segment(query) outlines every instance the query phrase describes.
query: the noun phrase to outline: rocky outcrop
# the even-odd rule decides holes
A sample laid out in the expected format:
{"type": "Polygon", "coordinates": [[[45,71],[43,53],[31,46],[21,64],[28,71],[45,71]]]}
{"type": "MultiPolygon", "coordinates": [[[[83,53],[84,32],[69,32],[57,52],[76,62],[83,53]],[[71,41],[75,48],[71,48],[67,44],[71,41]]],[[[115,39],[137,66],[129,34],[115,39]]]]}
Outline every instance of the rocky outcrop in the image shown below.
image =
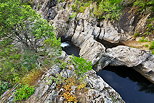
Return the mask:
{"type": "Polygon", "coordinates": [[[132,67],[141,74],[145,77],[150,81],[154,83],[154,55],[152,55],[149,53],[143,50],[140,50],[138,49],[125,46],[119,46],[112,48],[108,48],[104,54],[103,55],[99,62],[98,66],[97,71],[105,67],[106,66],[110,65],[113,66],[123,66],[132,67]]]}
{"type": "MultiPolygon", "coordinates": [[[[81,92],[83,93],[78,95],[80,103],[114,103],[115,100],[116,102],[117,103],[124,103],[124,102],[121,98],[109,85],[105,83],[101,77],[97,76],[95,72],[93,71],[91,71],[87,73],[87,77],[86,80],[88,87],[85,87],[89,90],[86,92],[81,92]]],[[[62,95],[61,97],[61,92],[65,91],[64,90],[63,88],[58,89],[57,84],[53,82],[54,83],[50,83],[50,76],[56,75],[57,73],[59,74],[66,75],[63,73],[68,73],[68,75],[72,75],[72,72],[68,70],[69,71],[61,71],[60,68],[59,68],[55,66],[55,67],[48,71],[42,78],[39,82],[35,92],[26,102],[31,103],[51,103],[49,102],[56,103],[63,103],[65,101],[67,103],[65,100],[65,99],[62,95]],[[48,86],[47,84],[48,82],[48,86]]],[[[72,90],[71,92],[73,92],[72,90]]],[[[73,86],[72,87],[73,89],[73,86]]]]}
{"type": "MultiPolygon", "coordinates": [[[[69,103],[71,102],[67,102],[66,99],[63,94],[66,92],[67,92],[64,87],[65,83],[59,84],[62,80],[60,79],[65,78],[65,81],[69,78],[76,75],[74,72],[74,68],[73,65],[71,65],[66,69],[61,69],[59,66],[55,65],[48,70],[45,73],[37,83],[36,87],[35,92],[28,100],[24,101],[21,102],[24,103],[69,103]],[[67,69],[70,68],[72,69],[67,69]]],[[[72,83],[70,88],[71,90],[69,93],[75,96],[77,99],[79,103],[120,103],[124,103],[124,102],[118,93],[105,82],[101,77],[97,76],[95,71],[94,70],[90,70],[92,71],[87,72],[84,77],[86,77],[85,79],[80,82],[84,81],[84,83],[86,83],[85,91],[83,88],[81,91],[76,89],[77,87],[78,86],[74,85],[72,83]]],[[[1,103],[12,103],[13,101],[15,89],[14,91],[10,91],[11,94],[8,95],[6,92],[2,97],[1,100],[1,103]]],[[[63,55],[59,58],[64,59],[65,57],[65,61],[71,60],[70,59],[63,51],[63,55]]],[[[71,83],[74,81],[71,79],[70,83],[71,81],[71,83]]],[[[68,97],[70,96],[68,95],[67,95],[68,97]]]]}
{"type": "Polygon", "coordinates": [[[154,55],[151,55],[147,58],[145,58],[147,59],[135,68],[133,68],[144,76],[149,80],[154,83],[154,55]]]}

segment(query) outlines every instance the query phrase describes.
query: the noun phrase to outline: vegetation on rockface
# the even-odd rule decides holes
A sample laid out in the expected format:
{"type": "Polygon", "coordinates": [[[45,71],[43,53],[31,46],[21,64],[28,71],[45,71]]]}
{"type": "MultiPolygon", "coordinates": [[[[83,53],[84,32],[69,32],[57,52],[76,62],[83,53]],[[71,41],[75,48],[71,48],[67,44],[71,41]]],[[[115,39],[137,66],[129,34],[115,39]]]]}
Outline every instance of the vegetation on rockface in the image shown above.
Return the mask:
{"type": "MultiPolygon", "coordinates": [[[[21,78],[26,74],[28,75],[29,71],[30,71],[35,68],[37,69],[51,67],[49,66],[53,65],[57,57],[61,53],[60,40],[58,40],[55,36],[53,30],[53,26],[49,25],[47,21],[41,18],[41,16],[36,13],[29,5],[21,3],[20,0],[3,0],[1,1],[0,2],[0,80],[5,83],[8,83],[13,85],[20,82],[20,80],[21,80],[25,81],[21,78]]],[[[40,76],[41,72],[37,72],[40,76]]],[[[26,79],[30,77],[28,77],[24,77],[25,80],[26,79]]],[[[32,72],[31,75],[33,74],[32,72]]],[[[6,88],[1,88],[4,89],[6,88]]]]}
{"type": "Polygon", "coordinates": [[[63,96],[67,102],[79,102],[80,97],[78,96],[82,93],[83,95],[88,89],[86,88],[87,84],[84,80],[86,76],[85,73],[89,71],[90,70],[92,70],[92,63],[90,61],[86,61],[85,59],[78,57],[72,56],[68,62],[60,60],[58,61],[59,63],[59,67],[61,67],[61,69],[65,69],[67,71],[66,69],[74,71],[70,76],[70,74],[66,77],[62,76],[61,74],[57,74],[55,78],[55,76],[50,76],[52,77],[48,78],[49,80],[48,84],[50,84],[54,82],[56,83],[57,87],[57,88],[59,91],[62,87],[63,89],[63,91],[61,91],[61,96],[63,96]],[[72,92],[73,91],[75,92],[72,92]]]}
{"type": "MultiPolygon", "coordinates": [[[[57,39],[53,31],[53,27],[45,20],[41,18],[41,16],[36,13],[30,6],[25,3],[20,2],[20,0],[4,0],[0,2],[0,57],[0,90],[0,94],[2,94],[9,88],[17,83],[20,84],[15,91],[14,96],[14,100],[17,101],[25,100],[31,96],[34,92],[34,87],[30,87],[35,85],[36,81],[42,76],[44,70],[50,67],[54,64],[58,64],[58,57],[61,53],[60,40],[57,39]]],[[[77,101],[76,97],[74,97],[67,88],[74,85],[78,87],[76,89],[80,90],[87,85],[81,81],[84,76],[83,76],[87,71],[92,69],[92,64],[81,58],[73,57],[70,62],[75,68],[75,72],[76,76],[71,79],[67,78],[63,79],[63,77],[58,76],[58,79],[52,79],[58,84],[62,83],[65,90],[63,93],[64,98],[65,97],[67,101],[77,101]],[[75,82],[71,82],[73,78],[75,82]],[[63,81],[63,82],[59,83],[59,81],[63,81]]],[[[67,63],[61,62],[60,66],[65,69],[68,65],[67,63]]],[[[73,14],[72,17],[77,14],[73,14]]]]}
{"type": "Polygon", "coordinates": [[[50,76],[49,81],[47,84],[52,84],[54,81],[56,84],[56,91],[62,90],[60,94],[61,94],[60,96],[64,97],[65,101],[70,102],[78,102],[78,101],[80,97],[77,96],[80,95],[81,92],[82,94],[88,90],[86,87],[87,85],[87,83],[83,81],[85,79],[82,77],[83,78],[73,75],[69,77],[64,77],[60,74],[57,74],[56,77],[52,76],[50,76]],[[72,92],[73,91],[75,92],[72,92]]]}
{"type": "Polygon", "coordinates": [[[133,6],[137,6],[138,7],[138,11],[144,12],[145,11],[148,13],[152,11],[154,11],[154,1],[152,0],[136,0],[133,2],[133,6]]]}
{"type": "Polygon", "coordinates": [[[104,19],[113,21],[117,20],[118,21],[122,14],[125,13],[125,9],[127,8],[131,10],[130,8],[134,9],[132,11],[128,11],[130,14],[131,16],[131,12],[135,13],[135,14],[137,18],[141,18],[142,16],[150,14],[150,15],[146,23],[145,29],[141,31],[143,32],[135,32],[134,35],[135,37],[140,36],[146,36],[153,35],[154,33],[154,0],[59,0],[59,2],[63,2],[65,1],[70,2],[74,2],[70,5],[73,11],[72,15],[70,15],[70,18],[74,18],[79,13],[83,13],[86,9],[87,7],[91,7],[89,8],[91,12],[91,16],[95,16],[98,20],[102,20],[104,19]]]}
{"type": "Polygon", "coordinates": [[[43,73],[43,69],[33,69],[29,72],[27,73],[29,74],[24,75],[20,81],[20,83],[26,85],[27,84],[31,86],[35,85],[38,79],[42,76],[44,72],[43,73]]]}
{"type": "Polygon", "coordinates": [[[93,12],[95,16],[96,16],[100,19],[114,20],[118,20],[119,19],[121,14],[122,14],[121,9],[122,11],[122,5],[121,4],[122,0],[103,0],[98,4],[99,5],[95,7],[94,12],[93,12]]]}
{"type": "Polygon", "coordinates": [[[92,12],[91,13],[99,19],[116,20],[118,20],[121,14],[122,6],[121,4],[122,0],[96,0],[98,1],[94,0],[75,0],[72,6],[71,6],[73,11],[77,13],[83,13],[87,7],[88,7],[92,4],[94,9],[90,11],[92,12]]]}
{"type": "Polygon", "coordinates": [[[12,85],[7,82],[1,81],[0,79],[0,94],[1,94],[11,87],[11,86],[12,85]]]}
{"type": "Polygon", "coordinates": [[[154,0],[135,0],[137,1],[133,2],[133,7],[137,7],[137,11],[142,17],[142,15],[146,15],[150,14],[146,22],[146,24],[144,28],[140,31],[136,31],[134,34],[135,37],[143,37],[138,41],[143,42],[149,42],[149,44],[144,46],[147,47],[150,51],[151,49],[152,54],[154,54],[153,42],[152,38],[154,38],[153,36],[154,32],[154,0]]]}
{"type": "Polygon", "coordinates": [[[141,15],[145,15],[150,14],[150,16],[146,22],[146,25],[144,31],[142,29],[142,32],[137,32],[136,31],[135,36],[146,36],[153,35],[154,33],[154,0],[137,0],[133,3],[133,7],[137,7],[137,12],[141,15]]]}
{"type": "Polygon", "coordinates": [[[63,69],[67,68],[69,65],[73,65],[75,69],[74,71],[75,73],[78,77],[82,77],[84,74],[90,70],[92,70],[92,62],[90,61],[88,61],[81,57],[72,56],[72,58],[71,56],[69,62],[65,62],[61,60],[59,60],[58,59],[57,64],[59,64],[59,68],[60,67],[63,69]]]}
{"type": "Polygon", "coordinates": [[[75,55],[71,60],[71,64],[73,64],[75,68],[75,73],[79,76],[80,76],[89,71],[90,70],[92,70],[92,63],[90,61],[86,61],[85,59],[79,57],[75,57],[75,55]]]}
{"type": "Polygon", "coordinates": [[[24,100],[28,98],[33,94],[35,90],[34,87],[27,85],[21,85],[17,90],[16,88],[16,92],[14,94],[14,101],[19,101],[24,100]]]}
{"type": "Polygon", "coordinates": [[[149,48],[152,52],[153,55],[154,53],[154,41],[151,41],[149,48]]]}

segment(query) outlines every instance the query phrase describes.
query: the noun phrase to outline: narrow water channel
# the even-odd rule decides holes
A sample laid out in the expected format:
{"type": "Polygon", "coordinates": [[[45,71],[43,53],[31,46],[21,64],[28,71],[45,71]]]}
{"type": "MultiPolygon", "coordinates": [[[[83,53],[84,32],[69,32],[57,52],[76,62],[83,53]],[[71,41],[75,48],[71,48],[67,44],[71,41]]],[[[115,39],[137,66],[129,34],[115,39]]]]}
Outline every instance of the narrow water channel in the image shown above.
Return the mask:
{"type": "Polygon", "coordinates": [[[99,71],[97,74],[100,76],[111,86],[120,94],[125,101],[127,103],[154,103],[154,84],[153,84],[148,81],[142,76],[137,72],[131,68],[126,67],[122,66],[123,67],[107,67],[103,70],[99,71]]]}
{"type": "Polygon", "coordinates": [[[66,42],[62,42],[61,46],[63,51],[67,52],[66,53],[66,54],[71,55],[73,55],[79,57],[80,48],[75,46],[74,44],[68,41],[64,41],[66,42]]]}
{"type": "MultiPolygon", "coordinates": [[[[121,67],[106,67],[105,69],[98,72],[97,74],[100,76],[111,86],[119,93],[126,103],[154,103],[154,84],[153,84],[148,81],[142,76],[137,72],[132,69],[133,68],[121,67]]],[[[72,54],[79,57],[79,51],[81,50],[72,43],[68,41],[63,41],[61,47],[62,45],[63,50],[69,55],[73,55],[72,54]]]]}

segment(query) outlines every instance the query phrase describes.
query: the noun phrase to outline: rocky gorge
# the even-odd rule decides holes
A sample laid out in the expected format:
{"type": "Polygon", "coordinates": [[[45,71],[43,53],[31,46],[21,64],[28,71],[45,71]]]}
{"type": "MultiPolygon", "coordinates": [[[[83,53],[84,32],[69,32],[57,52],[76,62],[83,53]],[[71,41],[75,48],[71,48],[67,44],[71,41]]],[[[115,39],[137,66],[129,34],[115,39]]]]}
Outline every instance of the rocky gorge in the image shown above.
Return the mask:
{"type": "MultiPolygon", "coordinates": [[[[80,98],[78,102],[83,103],[124,103],[124,101],[119,94],[100,77],[95,73],[108,66],[122,66],[131,67],[138,72],[148,80],[154,84],[154,55],[152,55],[150,51],[131,47],[124,43],[128,41],[133,41],[134,39],[132,35],[135,31],[139,31],[143,29],[145,25],[146,21],[150,14],[148,14],[140,18],[137,18],[135,13],[131,7],[130,12],[126,11],[121,17],[119,21],[114,22],[109,20],[99,20],[90,13],[94,8],[92,4],[86,8],[84,12],[75,14],[77,16],[71,17],[73,14],[72,6],[74,1],[70,0],[62,2],[58,2],[57,0],[33,0],[32,6],[34,10],[41,14],[44,19],[48,20],[49,23],[55,27],[56,36],[61,38],[65,41],[66,40],[70,41],[76,46],[80,48],[79,55],[80,56],[92,62],[94,69],[86,73],[86,78],[83,80],[86,81],[88,90],[86,92],[82,91],[76,94],[80,98]]],[[[74,68],[71,64],[71,69],[69,70],[70,66],[65,69],[61,70],[56,64],[48,70],[46,72],[37,83],[36,92],[27,100],[23,102],[28,103],[64,103],[66,102],[64,98],[61,94],[64,90],[64,88],[57,88],[57,84],[45,78],[54,76],[55,78],[59,77],[55,74],[59,74],[64,77],[70,77],[75,74],[73,73],[74,68]]],[[[10,93],[13,94],[13,90],[5,93],[2,97],[1,101],[5,103],[6,102],[13,102],[10,93]]],[[[68,62],[70,58],[64,51],[59,58],[63,59],[64,61],[68,62]]],[[[76,87],[71,87],[71,92],[76,93],[76,87]]],[[[129,2],[125,2],[128,0],[124,0],[123,4],[129,5],[129,2]]]]}
{"type": "Polygon", "coordinates": [[[73,2],[64,2],[57,4],[57,1],[53,1],[51,2],[49,1],[43,2],[36,0],[34,3],[34,9],[36,9],[45,19],[49,20],[49,22],[55,26],[57,35],[59,37],[67,38],[71,38],[72,43],[77,46],[81,49],[79,55],[86,59],[90,60],[94,64],[98,62],[98,67],[97,69],[99,70],[103,68],[108,65],[116,66],[120,66],[134,67],[134,69],[140,73],[145,77],[152,82],[154,82],[153,75],[154,69],[153,71],[154,65],[154,56],[148,51],[143,50],[122,45],[122,42],[126,41],[133,40],[133,38],[131,34],[135,31],[140,30],[144,27],[147,17],[148,19],[149,13],[148,15],[141,18],[140,18],[137,23],[135,19],[135,13],[130,15],[126,13],[122,16],[119,22],[111,23],[113,22],[109,21],[103,20],[98,22],[96,18],[91,16],[90,11],[90,10],[94,8],[91,6],[87,8],[84,12],[85,13],[78,13],[77,16],[71,19],[69,18],[72,12],[71,3],[73,4],[73,2]],[[115,47],[111,48],[104,48],[106,47],[102,43],[97,41],[97,39],[111,43],[110,45],[118,43],[120,44],[115,47]],[[38,5],[41,5],[39,9],[37,9],[38,5]]]}

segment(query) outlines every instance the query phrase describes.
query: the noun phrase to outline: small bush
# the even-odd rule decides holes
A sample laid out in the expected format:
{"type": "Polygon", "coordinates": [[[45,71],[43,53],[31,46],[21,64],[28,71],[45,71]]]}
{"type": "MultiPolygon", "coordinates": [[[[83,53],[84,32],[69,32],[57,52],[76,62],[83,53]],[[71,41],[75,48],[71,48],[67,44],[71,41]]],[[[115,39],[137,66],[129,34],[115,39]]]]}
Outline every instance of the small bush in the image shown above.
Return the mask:
{"type": "Polygon", "coordinates": [[[0,80],[0,95],[2,95],[5,91],[11,87],[11,85],[7,82],[5,82],[0,80]]]}
{"type": "Polygon", "coordinates": [[[154,54],[154,50],[152,50],[152,54],[154,54]]]}
{"type": "Polygon", "coordinates": [[[150,45],[149,49],[152,49],[150,50],[154,49],[154,41],[152,41],[150,45]]]}
{"type": "Polygon", "coordinates": [[[16,90],[14,99],[16,100],[14,101],[19,101],[28,99],[34,92],[35,91],[34,87],[27,85],[23,85],[18,89],[16,90]]]}
{"type": "Polygon", "coordinates": [[[122,0],[102,0],[99,4],[97,8],[96,7],[94,11],[94,15],[95,15],[101,19],[104,18],[102,19],[118,20],[121,14],[122,5],[120,5],[120,4],[122,0]]]}
{"type": "Polygon", "coordinates": [[[72,63],[75,67],[75,73],[79,76],[83,75],[85,73],[90,70],[92,70],[92,65],[91,61],[86,61],[85,59],[78,57],[73,56],[72,59],[71,63],[72,61],[72,63]]]}
{"type": "Polygon", "coordinates": [[[71,19],[75,18],[77,15],[77,14],[78,13],[74,12],[68,17],[71,19]]]}
{"type": "Polygon", "coordinates": [[[140,36],[140,33],[134,33],[134,37],[136,37],[140,36]]]}
{"type": "Polygon", "coordinates": [[[154,0],[136,0],[133,5],[139,7],[139,9],[141,12],[148,8],[150,8],[153,12],[154,8],[153,6],[154,4],[154,0]]]}
{"type": "Polygon", "coordinates": [[[138,41],[143,42],[148,42],[148,40],[144,37],[143,37],[138,41]]]}

